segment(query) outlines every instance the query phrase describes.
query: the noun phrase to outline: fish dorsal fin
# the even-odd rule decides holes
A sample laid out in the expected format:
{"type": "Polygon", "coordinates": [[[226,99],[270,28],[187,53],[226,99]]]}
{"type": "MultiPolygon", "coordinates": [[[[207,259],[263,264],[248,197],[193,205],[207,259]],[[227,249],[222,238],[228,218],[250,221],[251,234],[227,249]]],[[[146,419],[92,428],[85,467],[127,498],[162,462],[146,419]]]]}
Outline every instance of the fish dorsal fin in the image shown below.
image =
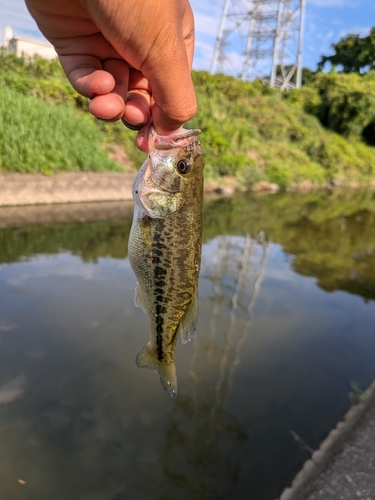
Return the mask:
{"type": "Polygon", "coordinates": [[[140,287],[139,282],[136,283],[134,298],[134,302],[135,306],[140,308],[141,309],[146,313],[146,305],[143,298],[140,287]]]}
{"type": "Polygon", "coordinates": [[[180,323],[179,328],[182,343],[185,344],[190,341],[193,337],[196,330],[196,327],[198,315],[198,295],[196,294],[193,298],[187,309],[185,314],[180,323]]]}

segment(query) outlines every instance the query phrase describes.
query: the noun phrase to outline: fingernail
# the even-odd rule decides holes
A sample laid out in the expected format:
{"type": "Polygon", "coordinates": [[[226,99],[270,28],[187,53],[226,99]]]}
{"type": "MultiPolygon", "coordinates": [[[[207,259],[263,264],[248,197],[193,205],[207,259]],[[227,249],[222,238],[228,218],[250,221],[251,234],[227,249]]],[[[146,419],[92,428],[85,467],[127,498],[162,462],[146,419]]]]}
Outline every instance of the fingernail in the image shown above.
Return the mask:
{"type": "Polygon", "coordinates": [[[136,124],[128,121],[123,118],[121,118],[122,123],[128,128],[132,130],[137,131],[144,127],[147,123],[147,122],[140,124],[136,124]]]}

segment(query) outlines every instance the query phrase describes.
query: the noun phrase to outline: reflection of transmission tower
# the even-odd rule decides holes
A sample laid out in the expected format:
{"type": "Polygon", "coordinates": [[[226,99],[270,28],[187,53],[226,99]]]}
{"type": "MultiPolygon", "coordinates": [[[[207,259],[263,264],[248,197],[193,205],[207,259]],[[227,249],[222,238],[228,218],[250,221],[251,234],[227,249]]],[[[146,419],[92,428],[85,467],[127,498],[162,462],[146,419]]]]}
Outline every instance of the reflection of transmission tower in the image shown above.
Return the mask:
{"type": "Polygon", "coordinates": [[[224,0],[224,5],[211,65],[211,74],[218,66],[222,72],[234,73],[244,79],[260,77],[269,82],[271,86],[277,86],[282,89],[301,86],[302,66],[302,47],[304,20],[305,0],[224,0]]]}

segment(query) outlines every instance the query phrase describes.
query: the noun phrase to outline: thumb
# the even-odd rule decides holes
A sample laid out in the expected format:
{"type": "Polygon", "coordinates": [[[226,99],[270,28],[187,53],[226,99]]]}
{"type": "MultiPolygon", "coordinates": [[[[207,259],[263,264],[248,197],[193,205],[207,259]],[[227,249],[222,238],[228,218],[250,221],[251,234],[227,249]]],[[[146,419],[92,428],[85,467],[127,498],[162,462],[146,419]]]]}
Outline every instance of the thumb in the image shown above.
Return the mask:
{"type": "Polygon", "coordinates": [[[191,70],[194,48],[194,32],[192,31],[188,37],[184,39],[182,37],[174,43],[169,43],[164,49],[162,53],[153,55],[152,52],[142,68],[142,72],[148,80],[152,91],[153,102],[151,114],[156,131],[161,135],[165,135],[174,131],[194,116],[197,110],[197,105],[194,87],[191,75],[191,70]]]}

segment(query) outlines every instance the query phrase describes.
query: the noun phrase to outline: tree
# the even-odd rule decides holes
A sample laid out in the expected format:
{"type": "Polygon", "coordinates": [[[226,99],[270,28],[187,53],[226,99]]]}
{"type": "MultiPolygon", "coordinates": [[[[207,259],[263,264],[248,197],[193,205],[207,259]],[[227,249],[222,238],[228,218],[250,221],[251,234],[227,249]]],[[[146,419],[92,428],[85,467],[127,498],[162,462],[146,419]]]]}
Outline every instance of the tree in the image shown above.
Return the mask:
{"type": "Polygon", "coordinates": [[[341,66],[344,73],[357,72],[358,74],[362,74],[371,69],[375,69],[375,28],[372,28],[369,35],[361,38],[358,34],[351,34],[339,40],[338,44],[332,44],[335,54],[328,56],[323,56],[318,65],[318,69],[322,70],[328,61],[331,65],[333,70],[341,66]]]}

